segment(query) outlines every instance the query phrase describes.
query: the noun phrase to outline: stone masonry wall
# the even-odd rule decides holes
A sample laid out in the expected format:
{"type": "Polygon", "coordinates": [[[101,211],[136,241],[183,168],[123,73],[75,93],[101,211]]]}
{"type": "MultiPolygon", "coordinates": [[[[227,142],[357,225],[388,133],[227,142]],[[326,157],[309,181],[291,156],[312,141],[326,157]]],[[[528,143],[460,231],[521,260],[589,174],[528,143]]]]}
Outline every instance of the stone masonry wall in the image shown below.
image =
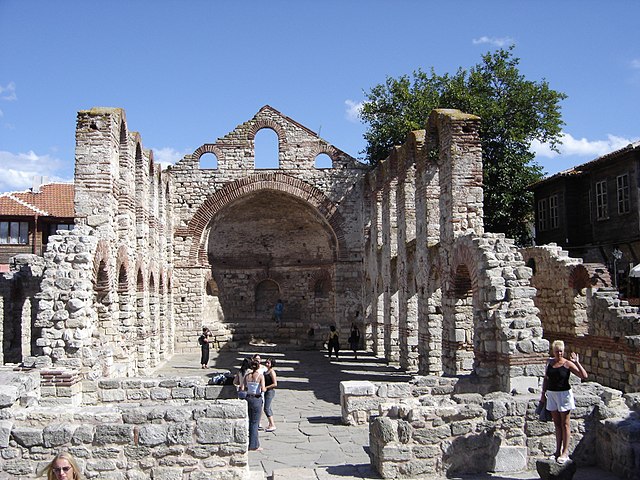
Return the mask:
{"type": "Polygon", "coordinates": [[[640,316],[639,309],[620,299],[618,292],[608,287],[611,283],[604,265],[585,264],[579,259],[569,257],[567,252],[554,244],[524,249],[523,256],[535,271],[531,284],[538,290],[534,300],[539,310],[545,337],[550,342],[557,339],[564,340],[568,351],[577,351],[591,379],[613,388],[628,392],[640,392],[640,316]]]}
{"type": "MultiPolygon", "coordinates": [[[[344,422],[360,423],[369,417],[370,444],[372,464],[383,478],[413,478],[425,476],[449,476],[457,473],[510,472],[535,468],[536,459],[549,457],[555,449],[555,430],[552,422],[540,422],[535,412],[540,393],[509,394],[496,392],[485,395],[474,393],[458,393],[457,379],[417,376],[406,386],[367,382],[341,382],[341,400],[344,422]]],[[[592,382],[573,385],[577,408],[572,413],[571,457],[581,465],[598,465],[625,478],[635,479],[640,458],[640,441],[635,433],[640,429],[639,394],[629,394],[623,397],[622,392],[592,382]]]]}
{"type": "Polygon", "coordinates": [[[208,385],[203,378],[134,378],[82,380],[77,369],[44,369],[27,372],[0,372],[0,478],[9,475],[33,479],[57,451],[68,450],[76,457],[86,478],[113,479],[172,479],[179,478],[202,479],[245,479],[249,476],[247,451],[248,427],[246,402],[236,399],[235,387],[208,385]]]}
{"type": "Polygon", "coordinates": [[[477,378],[477,389],[509,391],[537,386],[548,349],[533,300],[536,291],[530,285],[531,269],[526,266],[513,241],[502,236],[483,232],[482,215],[482,160],[478,134],[479,118],[453,110],[436,110],[430,115],[426,131],[412,132],[403,146],[395,148],[390,155],[367,174],[365,199],[370,203],[365,206],[366,243],[364,263],[366,283],[372,287],[364,290],[365,311],[371,330],[369,344],[375,353],[412,371],[428,374],[469,375],[477,378]]]}
{"type": "Polygon", "coordinates": [[[361,178],[368,167],[332,146],[311,131],[269,106],[264,106],[255,116],[215,142],[202,145],[191,155],[186,156],[168,171],[172,179],[171,209],[175,227],[173,239],[176,278],[195,278],[190,282],[176,283],[176,351],[192,351],[198,348],[193,341],[194,328],[204,324],[211,328],[226,330],[233,345],[249,341],[251,336],[283,344],[304,336],[312,324],[327,325],[336,324],[346,337],[351,317],[361,310],[359,282],[362,251],[361,178]],[[256,169],[254,137],[262,129],[271,129],[278,137],[278,168],[256,169]],[[285,302],[284,329],[274,333],[265,307],[256,298],[256,294],[263,281],[273,282],[275,288],[269,309],[279,297],[285,302]],[[216,283],[219,312],[211,317],[200,299],[205,293],[205,279],[209,272],[216,283]],[[327,296],[317,301],[315,287],[319,269],[328,286],[327,296]],[[201,168],[200,159],[205,154],[215,154],[217,162],[216,168],[201,168]],[[317,168],[314,161],[320,153],[331,157],[332,168],[317,168]]]}

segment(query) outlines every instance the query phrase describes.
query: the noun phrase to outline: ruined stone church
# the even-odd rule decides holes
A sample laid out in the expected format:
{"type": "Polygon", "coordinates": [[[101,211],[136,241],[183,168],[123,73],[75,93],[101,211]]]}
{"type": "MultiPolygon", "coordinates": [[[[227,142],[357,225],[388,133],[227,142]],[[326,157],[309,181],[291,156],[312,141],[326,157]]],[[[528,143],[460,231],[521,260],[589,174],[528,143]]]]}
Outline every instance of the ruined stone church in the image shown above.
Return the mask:
{"type": "MultiPolygon", "coordinates": [[[[551,339],[567,340],[597,384],[586,392],[578,418],[582,429],[597,408],[605,420],[620,411],[622,393],[640,392],[640,326],[638,311],[617,296],[604,265],[582,263],[555,245],[519,249],[506,236],[483,231],[482,159],[478,118],[455,110],[434,110],[422,130],[414,132],[375,167],[362,164],[274,108],[265,105],[256,115],[213,143],[206,143],[163,171],[119,108],[95,108],[77,113],[75,183],[75,227],[51,237],[43,257],[19,254],[0,281],[2,351],[20,352],[20,374],[12,378],[0,397],[0,407],[13,420],[0,428],[0,445],[27,459],[37,458],[41,445],[88,444],[98,438],[125,459],[127,446],[150,441],[146,458],[151,466],[159,431],[169,444],[197,445],[220,442],[234,446],[227,454],[211,450],[223,478],[247,478],[246,422],[231,403],[218,405],[208,421],[240,433],[213,440],[200,434],[199,401],[211,400],[203,386],[149,379],[155,368],[176,353],[198,351],[197,337],[203,326],[210,328],[220,349],[266,344],[276,349],[320,349],[330,326],[336,326],[344,342],[353,323],[363,332],[361,347],[422,378],[406,386],[407,400],[445,403],[449,417],[440,419],[462,446],[468,425],[457,425],[457,412],[469,407],[511,456],[515,451],[529,467],[536,455],[544,455],[552,434],[527,427],[534,419],[531,395],[539,390],[551,339]],[[191,421],[144,429],[126,405],[113,409],[123,399],[138,400],[142,408],[169,408],[174,398],[184,399],[191,421]],[[278,169],[256,168],[255,137],[264,128],[277,134],[278,169]],[[53,429],[37,407],[62,408],[69,419],[53,429]],[[97,413],[76,409],[109,404],[109,424],[97,413]],[[272,310],[279,299],[285,304],[281,320],[276,326],[272,310]],[[487,397],[465,399],[448,395],[468,393],[487,397]]],[[[633,473],[634,453],[624,449],[624,424],[602,422],[589,433],[602,439],[598,462],[633,473]]],[[[362,411],[362,405],[379,406],[389,398],[360,400],[359,395],[377,395],[374,388],[342,388],[343,421],[356,423],[380,412],[383,422],[406,422],[385,412],[362,411]]],[[[398,446],[372,429],[372,462],[385,478],[411,468],[403,457],[389,459],[385,452],[398,446]]],[[[429,472],[446,472],[447,463],[436,450],[422,466],[429,472]]],[[[32,471],[34,463],[6,461],[1,469],[32,471]]],[[[420,448],[420,441],[403,436],[403,449],[420,448]]],[[[138,472],[150,470],[132,460],[131,470],[138,472]]],[[[208,469],[194,456],[198,471],[208,469]]],[[[484,459],[496,453],[478,451],[484,459]]]]}

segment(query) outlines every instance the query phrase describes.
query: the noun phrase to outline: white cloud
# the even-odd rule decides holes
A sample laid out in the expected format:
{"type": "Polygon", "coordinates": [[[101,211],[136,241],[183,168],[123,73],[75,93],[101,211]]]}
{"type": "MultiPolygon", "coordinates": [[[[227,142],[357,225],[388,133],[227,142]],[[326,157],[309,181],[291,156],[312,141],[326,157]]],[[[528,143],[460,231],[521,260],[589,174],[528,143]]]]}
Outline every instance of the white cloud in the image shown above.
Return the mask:
{"type": "Polygon", "coordinates": [[[634,59],[630,61],[630,67],[633,69],[639,69],[640,71],[640,59],[634,59]]]}
{"type": "Polygon", "coordinates": [[[13,82],[9,82],[5,88],[1,84],[0,87],[0,99],[8,101],[12,101],[17,100],[17,97],[15,89],[15,83],[13,82]]]}
{"type": "Polygon", "coordinates": [[[24,190],[32,186],[34,176],[38,175],[48,177],[50,181],[70,181],[59,176],[58,171],[62,169],[63,165],[62,161],[49,155],[39,155],[32,151],[17,154],[5,151],[0,151],[0,192],[24,190]]]}
{"type": "Polygon", "coordinates": [[[475,45],[483,44],[487,44],[492,45],[498,47],[502,47],[510,45],[515,43],[511,37],[493,37],[483,36],[478,38],[472,39],[472,43],[475,45]]]}
{"type": "Polygon", "coordinates": [[[185,155],[193,153],[193,150],[187,151],[179,151],[171,147],[166,147],[157,149],[152,148],[154,157],[154,162],[160,164],[164,170],[167,166],[172,165],[182,159],[185,155]]]}
{"type": "Polygon", "coordinates": [[[608,134],[606,140],[589,140],[585,138],[574,138],[571,134],[564,132],[561,136],[562,143],[559,147],[560,153],[555,152],[551,150],[548,144],[543,144],[536,140],[532,142],[532,150],[537,157],[552,158],[556,157],[560,155],[567,156],[571,155],[588,157],[594,159],[605,154],[625,147],[634,141],[634,140],[608,134]]]}
{"type": "Polygon", "coordinates": [[[348,99],[344,102],[346,106],[345,118],[350,121],[355,123],[359,123],[360,119],[360,113],[362,109],[363,103],[361,102],[355,102],[352,100],[348,99]]]}

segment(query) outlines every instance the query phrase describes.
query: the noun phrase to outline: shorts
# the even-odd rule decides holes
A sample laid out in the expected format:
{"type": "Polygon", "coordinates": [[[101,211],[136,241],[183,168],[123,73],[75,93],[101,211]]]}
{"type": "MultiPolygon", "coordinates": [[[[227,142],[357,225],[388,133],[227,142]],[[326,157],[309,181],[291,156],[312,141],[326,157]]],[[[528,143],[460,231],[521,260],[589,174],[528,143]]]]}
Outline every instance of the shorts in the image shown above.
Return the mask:
{"type": "Polygon", "coordinates": [[[547,390],[546,395],[546,409],[550,411],[555,411],[566,412],[575,409],[575,404],[573,395],[571,390],[561,391],[551,391],[547,390]]]}

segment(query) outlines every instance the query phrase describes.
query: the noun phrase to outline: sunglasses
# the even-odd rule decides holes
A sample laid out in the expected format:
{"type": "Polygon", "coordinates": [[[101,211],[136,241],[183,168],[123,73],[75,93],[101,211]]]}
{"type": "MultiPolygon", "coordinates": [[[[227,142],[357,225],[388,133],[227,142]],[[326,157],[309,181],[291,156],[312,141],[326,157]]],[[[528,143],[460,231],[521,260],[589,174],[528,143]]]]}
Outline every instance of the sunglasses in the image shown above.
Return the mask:
{"type": "Polygon", "coordinates": [[[63,472],[65,473],[69,471],[72,467],[70,466],[65,466],[63,467],[56,467],[52,468],[53,472],[55,473],[59,473],[63,472]]]}

